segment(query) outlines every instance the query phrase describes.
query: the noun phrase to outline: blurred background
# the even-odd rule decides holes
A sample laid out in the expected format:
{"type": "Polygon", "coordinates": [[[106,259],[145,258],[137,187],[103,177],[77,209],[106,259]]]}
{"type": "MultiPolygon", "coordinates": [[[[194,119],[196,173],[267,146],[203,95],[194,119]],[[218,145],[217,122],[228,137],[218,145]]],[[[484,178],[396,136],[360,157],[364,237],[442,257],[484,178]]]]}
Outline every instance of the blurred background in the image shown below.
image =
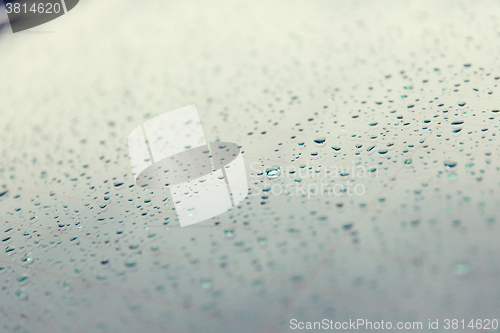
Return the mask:
{"type": "Polygon", "coordinates": [[[0,114],[0,332],[285,332],[291,330],[290,320],[341,322],[362,319],[374,322],[423,322],[423,331],[429,331],[428,321],[439,320],[439,331],[444,330],[444,319],[465,319],[465,331],[500,332],[490,324],[490,329],[466,327],[470,320],[500,319],[500,254],[498,209],[500,178],[498,141],[500,98],[500,3],[496,1],[210,1],[82,1],[71,12],[38,27],[13,34],[7,22],[0,31],[0,114]],[[195,103],[208,141],[234,142],[241,145],[249,184],[249,197],[237,207],[217,217],[189,227],[180,228],[169,192],[135,187],[126,145],[129,132],[150,118],[195,103]],[[321,190],[322,182],[346,188],[359,184],[364,192],[328,194],[321,190]],[[345,170],[338,174],[324,173],[335,168],[345,170]]]}

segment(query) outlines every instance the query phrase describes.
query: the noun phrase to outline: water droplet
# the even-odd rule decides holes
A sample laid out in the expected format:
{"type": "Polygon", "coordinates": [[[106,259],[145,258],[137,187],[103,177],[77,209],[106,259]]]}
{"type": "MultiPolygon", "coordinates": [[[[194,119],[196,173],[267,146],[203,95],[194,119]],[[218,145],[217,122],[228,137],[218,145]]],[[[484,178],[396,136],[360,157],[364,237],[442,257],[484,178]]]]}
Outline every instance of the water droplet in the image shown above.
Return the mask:
{"type": "Polygon", "coordinates": [[[16,291],[15,294],[20,300],[27,300],[28,298],[27,293],[24,289],[20,289],[16,291]]]}
{"type": "Polygon", "coordinates": [[[265,172],[268,179],[275,179],[279,177],[281,174],[281,170],[280,166],[273,166],[266,168],[265,172]]]}
{"type": "Polygon", "coordinates": [[[453,270],[456,275],[463,275],[467,274],[470,270],[469,265],[461,263],[462,264],[457,264],[455,265],[453,270]]]}
{"type": "Polygon", "coordinates": [[[125,267],[129,268],[133,268],[136,267],[137,263],[136,261],[128,260],[124,262],[125,267]]]}
{"type": "Polygon", "coordinates": [[[457,164],[456,162],[448,160],[447,160],[443,162],[445,163],[444,164],[447,169],[450,169],[456,166],[457,164]]]}
{"type": "Polygon", "coordinates": [[[370,152],[377,146],[375,145],[368,147],[366,151],[369,152],[370,152]]]}
{"type": "Polygon", "coordinates": [[[212,281],[210,280],[202,280],[200,284],[201,288],[204,289],[209,289],[212,285],[212,281]]]}
{"type": "Polygon", "coordinates": [[[16,279],[16,280],[18,283],[22,283],[28,280],[30,278],[27,275],[23,275],[17,278],[16,279]]]}
{"type": "Polygon", "coordinates": [[[326,140],[327,139],[323,137],[319,137],[319,138],[314,139],[314,143],[318,145],[319,146],[321,146],[325,144],[326,140]]]}

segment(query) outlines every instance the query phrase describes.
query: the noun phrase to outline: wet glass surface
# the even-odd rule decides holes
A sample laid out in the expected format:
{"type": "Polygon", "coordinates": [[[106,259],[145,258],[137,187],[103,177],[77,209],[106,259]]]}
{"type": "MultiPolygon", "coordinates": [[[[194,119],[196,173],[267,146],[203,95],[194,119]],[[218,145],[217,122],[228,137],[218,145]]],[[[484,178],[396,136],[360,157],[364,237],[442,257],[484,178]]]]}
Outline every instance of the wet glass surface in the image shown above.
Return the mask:
{"type": "Polygon", "coordinates": [[[500,75],[499,2],[339,2],[319,1],[185,2],[83,1],[69,14],[19,35],[0,31],[2,88],[0,92],[0,332],[284,332],[290,330],[290,321],[357,320],[424,323],[422,331],[429,331],[428,321],[451,319],[500,319],[499,166],[500,75]],[[249,190],[247,198],[234,208],[207,221],[180,228],[170,190],[136,187],[128,154],[127,137],[137,126],[166,112],[196,103],[207,142],[231,142],[241,146],[249,190]]]}

